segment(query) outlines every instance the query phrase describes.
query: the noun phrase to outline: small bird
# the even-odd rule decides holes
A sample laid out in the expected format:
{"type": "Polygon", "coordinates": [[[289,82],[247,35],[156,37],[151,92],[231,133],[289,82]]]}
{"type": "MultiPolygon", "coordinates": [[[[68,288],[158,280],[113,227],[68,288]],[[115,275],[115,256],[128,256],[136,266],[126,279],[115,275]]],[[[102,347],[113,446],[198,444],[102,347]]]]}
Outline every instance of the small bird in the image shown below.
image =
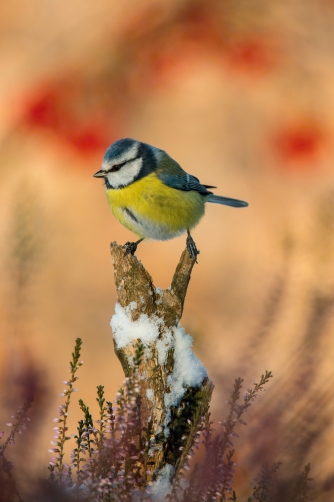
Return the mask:
{"type": "Polygon", "coordinates": [[[201,184],[197,178],[184,171],[179,164],[164,151],[151,145],[129,138],[125,138],[116,141],[110,145],[104,156],[101,169],[93,175],[97,178],[104,178],[108,202],[114,215],[119,222],[139,237],[138,241],[124,244],[125,254],[134,254],[139,243],[145,239],[162,240],[168,240],[187,232],[186,244],[190,257],[197,261],[198,250],[190,232],[199,222],[205,211],[205,202],[211,202],[236,207],[245,207],[249,204],[243,201],[216,195],[209,190],[217,187],[201,184]]]}

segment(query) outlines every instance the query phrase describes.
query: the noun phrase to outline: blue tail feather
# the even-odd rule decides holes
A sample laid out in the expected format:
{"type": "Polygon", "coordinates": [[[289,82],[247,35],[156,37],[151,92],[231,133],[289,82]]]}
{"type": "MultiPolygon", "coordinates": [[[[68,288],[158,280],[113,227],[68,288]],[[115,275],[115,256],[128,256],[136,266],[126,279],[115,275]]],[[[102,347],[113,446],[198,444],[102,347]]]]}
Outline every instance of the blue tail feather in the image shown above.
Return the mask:
{"type": "Polygon", "coordinates": [[[207,201],[209,202],[216,203],[229,206],[238,208],[239,207],[247,207],[248,203],[247,202],[231,198],[211,194],[208,198],[207,201]]]}

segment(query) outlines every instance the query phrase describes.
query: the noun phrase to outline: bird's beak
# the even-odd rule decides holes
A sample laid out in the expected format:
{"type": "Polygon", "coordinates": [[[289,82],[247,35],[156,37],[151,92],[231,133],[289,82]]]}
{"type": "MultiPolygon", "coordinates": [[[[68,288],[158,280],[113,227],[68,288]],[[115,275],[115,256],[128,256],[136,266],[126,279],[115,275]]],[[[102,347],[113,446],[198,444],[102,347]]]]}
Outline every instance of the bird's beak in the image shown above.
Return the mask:
{"type": "Polygon", "coordinates": [[[105,170],[104,172],[101,168],[101,170],[97,172],[92,176],[97,178],[101,178],[105,177],[105,173],[106,175],[105,170]]]}

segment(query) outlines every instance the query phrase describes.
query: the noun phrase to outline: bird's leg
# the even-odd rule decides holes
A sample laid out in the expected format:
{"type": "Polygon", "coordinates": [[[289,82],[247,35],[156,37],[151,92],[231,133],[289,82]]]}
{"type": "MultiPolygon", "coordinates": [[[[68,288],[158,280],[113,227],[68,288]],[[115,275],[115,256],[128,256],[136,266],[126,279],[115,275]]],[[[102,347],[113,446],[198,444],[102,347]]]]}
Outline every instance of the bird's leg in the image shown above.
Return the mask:
{"type": "Polygon", "coordinates": [[[128,255],[129,254],[134,255],[134,254],[136,251],[138,244],[144,240],[144,238],[142,238],[135,242],[126,242],[123,248],[125,248],[125,251],[124,256],[128,255]]]}
{"type": "Polygon", "coordinates": [[[197,260],[197,256],[200,252],[197,248],[195,243],[189,231],[190,230],[187,230],[187,234],[188,234],[186,242],[186,246],[190,256],[192,258],[198,263],[197,260]]]}

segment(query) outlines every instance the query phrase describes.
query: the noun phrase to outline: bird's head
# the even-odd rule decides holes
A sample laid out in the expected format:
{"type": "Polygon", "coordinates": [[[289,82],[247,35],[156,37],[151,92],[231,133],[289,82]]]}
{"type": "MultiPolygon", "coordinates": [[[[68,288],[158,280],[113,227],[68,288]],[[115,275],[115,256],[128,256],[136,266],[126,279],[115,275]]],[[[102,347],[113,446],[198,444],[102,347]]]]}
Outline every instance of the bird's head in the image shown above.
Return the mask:
{"type": "Polygon", "coordinates": [[[107,188],[116,189],[123,188],[143,177],[156,169],[156,160],[152,148],[146,144],[130,138],[125,138],[116,141],[107,149],[102,162],[101,170],[94,174],[94,177],[100,178],[104,178],[105,182],[107,188]]]}

